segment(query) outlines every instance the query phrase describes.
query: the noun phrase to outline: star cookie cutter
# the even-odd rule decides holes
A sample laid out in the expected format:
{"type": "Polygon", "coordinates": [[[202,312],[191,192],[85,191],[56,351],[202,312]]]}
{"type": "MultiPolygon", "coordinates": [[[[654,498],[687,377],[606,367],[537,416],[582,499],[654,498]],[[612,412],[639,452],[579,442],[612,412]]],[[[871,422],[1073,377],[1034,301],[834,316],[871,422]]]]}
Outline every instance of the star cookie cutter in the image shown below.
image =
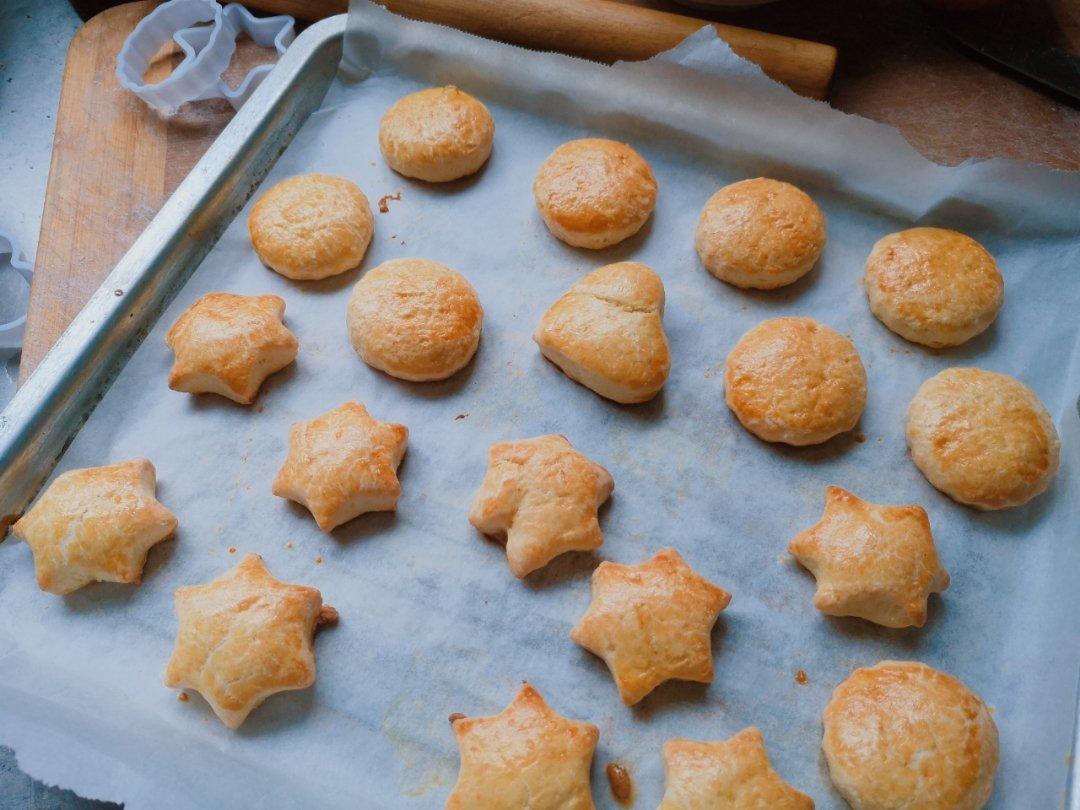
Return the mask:
{"type": "Polygon", "coordinates": [[[223,97],[237,110],[242,106],[275,65],[266,63],[252,68],[234,90],[222,78],[235,52],[237,38],[244,33],[261,47],[275,48],[279,60],[295,37],[294,18],[284,15],[257,19],[239,3],[232,3],[223,7],[215,0],[168,0],[142,19],[127,38],[118,54],[116,72],[121,86],[132,92],[157,111],[167,114],[173,112],[186,102],[223,97]],[[146,84],[143,78],[154,56],[171,38],[183,50],[184,58],[168,77],[155,84],[146,84]]]}
{"type": "MultiPolygon", "coordinates": [[[[32,263],[27,260],[14,237],[0,231],[0,271],[9,268],[20,275],[29,286],[32,276],[32,263]]],[[[26,318],[25,313],[12,320],[0,323],[0,360],[4,360],[16,353],[21,349],[26,318]]]]}

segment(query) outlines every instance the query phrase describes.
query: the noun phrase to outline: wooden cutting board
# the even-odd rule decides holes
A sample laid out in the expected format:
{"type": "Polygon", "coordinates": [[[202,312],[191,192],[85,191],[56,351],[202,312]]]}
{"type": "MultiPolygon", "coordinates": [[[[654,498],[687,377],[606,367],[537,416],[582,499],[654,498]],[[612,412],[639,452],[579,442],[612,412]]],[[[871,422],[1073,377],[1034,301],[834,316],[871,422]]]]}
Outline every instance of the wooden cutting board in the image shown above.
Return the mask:
{"type": "MultiPolygon", "coordinates": [[[[144,0],[109,9],[88,22],[76,35],[69,49],[56,124],[54,147],[28,313],[20,378],[25,378],[232,116],[231,106],[220,100],[191,105],[165,123],[115,83],[115,55],[128,32],[157,2],[144,0]]],[[[915,3],[905,10],[894,0],[788,0],[755,11],[724,15],[726,22],[839,44],[842,57],[830,96],[835,107],[898,126],[913,144],[932,159],[952,164],[970,157],[1006,156],[1080,170],[1080,114],[1031,88],[992,71],[951,47],[915,3]]],[[[319,14],[343,8],[345,0],[257,0],[251,4],[273,10],[319,14]]],[[[249,43],[241,43],[233,68],[238,76],[268,54],[249,43]]],[[[177,57],[166,52],[151,70],[150,78],[165,75],[177,57]]],[[[404,6],[420,7],[427,1],[450,9],[453,0],[391,0],[404,6]]],[[[631,0],[635,4],[676,10],[661,0],[631,0]]],[[[546,30],[558,44],[569,35],[546,30]]]]}

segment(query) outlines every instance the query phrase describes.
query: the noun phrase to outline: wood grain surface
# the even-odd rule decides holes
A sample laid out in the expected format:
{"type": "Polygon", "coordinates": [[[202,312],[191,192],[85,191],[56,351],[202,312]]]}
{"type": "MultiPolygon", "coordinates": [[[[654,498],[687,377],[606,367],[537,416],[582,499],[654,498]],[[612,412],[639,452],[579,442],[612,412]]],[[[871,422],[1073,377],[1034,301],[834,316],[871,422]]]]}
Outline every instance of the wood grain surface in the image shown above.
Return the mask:
{"type": "MultiPolygon", "coordinates": [[[[115,55],[124,37],[155,3],[147,0],[110,9],[87,23],[71,44],[57,119],[55,143],[30,302],[21,372],[26,377],[232,115],[230,106],[220,101],[191,104],[166,124],[115,83],[115,55]]],[[[833,107],[897,126],[914,146],[933,160],[951,165],[970,158],[1003,156],[1080,170],[1080,112],[1038,89],[971,57],[943,31],[934,14],[912,0],[782,0],[761,8],[710,13],[707,17],[727,24],[837,45],[840,57],[829,98],[833,107]]],[[[1010,7],[1048,9],[1067,36],[1077,37],[1080,6],[1071,0],[1014,0],[1010,7]]],[[[293,11],[302,2],[306,16],[343,8],[344,0],[255,0],[258,5],[293,11]]],[[[242,42],[234,70],[267,58],[263,50],[242,42]]],[[[666,11],[686,10],[662,0],[627,0],[666,11]]],[[[151,70],[162,76],[176,58],[165,53],[151,70]]]]}

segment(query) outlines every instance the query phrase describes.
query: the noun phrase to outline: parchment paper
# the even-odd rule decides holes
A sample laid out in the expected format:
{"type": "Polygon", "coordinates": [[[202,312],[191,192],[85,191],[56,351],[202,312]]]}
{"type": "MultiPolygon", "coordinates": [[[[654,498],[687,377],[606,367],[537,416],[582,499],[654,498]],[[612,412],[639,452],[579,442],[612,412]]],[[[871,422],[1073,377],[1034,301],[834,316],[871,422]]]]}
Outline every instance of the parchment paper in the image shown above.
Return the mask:
{"type": "Polygon", "coordinates": [[[630,769],[641,808],[654,807],[662,792],[661,745],[670,736],[720,740],[753,723],[763,729],[777,771],[827,808],[841,806],[821,758],[819,715],[833,687],[855,667],[891,658],[922,660],[957,675],[993,705],[1003,744],[993,808],[1058,807],[1066,780],[1080,645],[1077,624],[1077,394],[1080,389],[1080,182],[1076,176],[997,160],[948,170],[923,161],[894,131],[802,99],[768,80],[706,30],[652,62],[609,67],[513,49],[356,6],[346,65],[359,82],[341,82],[280,160],[268,183],[305,170],[343,174],[358,182],[373,203],[394,192],[361,270],[324,283],[294,284],[259,265],[240,215],[135,355],[64,457],[59,471],[146,455],[159,470],[159,498],[180,517],[177,537],[152,551],[142,586],[94,585],[63,599],[36,590],[28,547],[12,541],[0,545],[0,740],[15,747],[28,773],[130,807],[440,807],[455,777],[458,755],[446,715],[497,713],[526,678],[564,715],[595,722],[602,731],[592,779],[598,804],[613,807],[602,766],[615,759],[630,769]],[[224,728],[197,695],[184,703],[160,682],[174,637],[173,588],[214,578],[254,550],[281,579],[314,585],[341,614],[340,624],[317,637],[318,681],[310,690],[272,697],[235,733],[224,728]],[[929,486],[907,457],[901,417],[920,382],[945,367],[969,364],[1010,373],[1032,385],[1055,417],[1063,439],[1062,468],[1050,491],[1024,508],[987,514],[960,507],[929,486]],[[567,638],[589,600],[589,576],[599,559],[638,563],[665,546],[675,546],[697,570],[735,595],[714,636],[716,679],[711,686],[668,683],[633,709],[622,707],[606,667],[567,638]],[[874,502],[924,504],[953,583],[922,630],[888,631],[855,619],[827,619],[812,608],[813,580],[784,553],[789,537],[820,519],[827,484],[839,484],[874,502]],[[809,314],[852,336],[869,373],[869,401],[858,429],[817,448],[794,449],[761,443],[740,427],[723,403],[721,364],[739,335],[766,317],[809,314]],[[522,583],[509,575],[501,546],[477,536],[466,520],[468,502],[483,476],[489,443],[559,431],[615,475],[616,493],[601,515],[606,540],[599,553],[566,555],[522,583]],[[665,279],[672,374],[662,395],[646,406],[620,407],[573,383],[541,358],[529,336],[544,309],[584,273],[606,262],[630,258],[648,263],[665,279]],[[472,365],[445,383],[409,384],[376,373],[354,357],[345,326],[346,299],[359,274],[388,258],[422,256],[456,267],[476,286],[486,311],[482,346],[472,365]],[[983,242],[1001,263],[1007,302],[991,330],[957,350],[931,352],[898,339],[871,316],[860,283],[864,259],[879,236],[918,223],[957,227],[983,242]],[[351,399],[411,430],[398,513],[365,516],[326,536],[304,510],[271,495],[270,484],[285,454],[288,426],[351,399]],[[830,240],[818,269],[786,291],[748,294],[716,281],[698,265],[691,239],[701,204],[723,183],[764,174],[795,181],[815,197],[826,213],[830,240]],[[168,391],[164,331],[194,299],[210,290],[281,294],[302,348],[296,365],[270,379],[255,408],[168,391]],[[540,162],[560,142],[592,133],[629,141],[651,161],[661,187],[656,212],[641,234],[601,253],[570,249],[549,235],[535,211],[530,184],[540,162]],[[436,187],[408,181],[387,169],[376,147],[377,121],[391,101],[421,86],[452,82],[485,100],[498,123],[490,164],[475,178],[436,187]]]}

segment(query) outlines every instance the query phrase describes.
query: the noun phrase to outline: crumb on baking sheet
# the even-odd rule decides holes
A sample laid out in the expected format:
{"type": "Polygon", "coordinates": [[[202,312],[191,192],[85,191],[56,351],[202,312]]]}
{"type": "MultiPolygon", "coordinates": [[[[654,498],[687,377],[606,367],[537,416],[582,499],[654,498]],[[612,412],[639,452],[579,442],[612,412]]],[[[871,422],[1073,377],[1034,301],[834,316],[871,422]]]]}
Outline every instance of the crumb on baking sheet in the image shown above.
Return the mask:
{"type": "Polygon", "coordinates": [[[809,681],[807,674],[804,670],[800,669],[795,672],[794,678],[795,682],[800,685],[806,685],[809,681]]]}
{"type": "Polygon", "coordinates": [[[628,771],[620,764],[613,762],[607,764],[605,771],[613,797],[621,804],[629,803],[633,794],[633,785],[628,771]]]}
{"type": "Polygon", "coordinates": [[[458,720],[463,719],[467,716],[463,713],[459,712],[453,712],[448,717],[448,721],[452,724],[458,720]]]}
{"type": "Polygon", "coordinates": [[[316,621],[316,626],[322,626],[338,622],[340,615],[336,608],[323,604],[316,621]]]}
{"type": "Polygon", "coordinates": [[[400,191],[393,194],[388,194],[381,197],[378,202],[378,209],[380,213],[389,213],[389,201],[397,201],[401,200],[402,195],[400,191]]]}

